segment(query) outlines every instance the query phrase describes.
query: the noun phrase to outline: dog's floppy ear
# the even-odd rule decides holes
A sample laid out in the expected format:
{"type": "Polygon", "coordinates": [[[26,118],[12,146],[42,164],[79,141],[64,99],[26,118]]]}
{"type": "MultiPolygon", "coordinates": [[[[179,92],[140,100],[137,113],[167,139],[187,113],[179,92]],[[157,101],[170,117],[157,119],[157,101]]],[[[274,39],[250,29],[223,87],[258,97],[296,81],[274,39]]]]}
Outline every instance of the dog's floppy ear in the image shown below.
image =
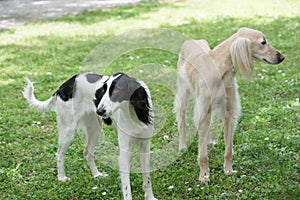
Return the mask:
{"type": "Polygon", "coordinates": [[[150,107],[149,105],[147,92],[145,90],[142,86],[138,86],[140,87],[136,88],[130,98],[130,102],[134,108],[136,114],[139,120],[146,124],[147,125],[152,123],[152,119],[150,115],[150,107]]]}
{"type": "Polygon", "coordinates": [[[253,71],[253,61],[251,49],[251,42],[249,39],[242,37],[238,37],[232,44],[230,48],[231,57],[233,64],[233,66],[239,70],[243,76],[244,76],[248,79],[250,79],[252,75],[253,71]]]}

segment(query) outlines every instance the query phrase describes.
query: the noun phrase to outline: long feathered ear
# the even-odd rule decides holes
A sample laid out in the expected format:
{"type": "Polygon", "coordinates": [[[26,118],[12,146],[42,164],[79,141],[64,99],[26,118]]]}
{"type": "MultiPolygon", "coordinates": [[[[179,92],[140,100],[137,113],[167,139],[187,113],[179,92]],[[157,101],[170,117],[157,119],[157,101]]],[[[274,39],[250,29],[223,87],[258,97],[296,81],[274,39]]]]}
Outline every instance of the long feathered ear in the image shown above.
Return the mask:
{"type": "Polygon", "coordinates": [[[148,96],[145,90],[142,86],[141,86],[134,90],[134,91],[130,99],[130,102],[133,106],[136,114],[139,120],[148,125],[152,123],[152,118],[150,112],[150,108],[151,110],[148,100],[148,96]]]}
{"type": "Polygon", "coordinates": [[[253,61],[251,49],[251,42],[249,39],[241,37],[239,37],[233,42],[230,49],[231,57],[233,64],[233,66],[239,70],[243,76],[244,76],[248,79],[250,79],[252,75],[253,71],[253,61]]]}

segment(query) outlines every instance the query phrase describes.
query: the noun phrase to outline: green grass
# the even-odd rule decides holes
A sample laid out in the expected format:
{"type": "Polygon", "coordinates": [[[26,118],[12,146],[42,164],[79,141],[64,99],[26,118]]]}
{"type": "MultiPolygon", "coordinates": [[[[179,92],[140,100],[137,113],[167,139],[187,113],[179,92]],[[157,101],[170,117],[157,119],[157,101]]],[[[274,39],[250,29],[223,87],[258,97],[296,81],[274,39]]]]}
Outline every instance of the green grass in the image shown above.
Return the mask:
{"type": "MultiPolygon", "coordinates": [[[[299,100],[300,96],[299,67],[300,2],[295,0],[285,1],[241,1],[236,0],[220,1],[203,1],[197,2],[180,1],[173,3],[146,2],[139,5],[100,11],[85,12],[76,16],[65,16],[53,21],[46,21],[24,25],[8,31],[0,32],[0,179],[0,199],[121,199],[120,181],[117,168],[117,139],[109,127],[104,127],[103,145],[97,151],[97,164],[100,170],[108,172],[110,176],[105,179],[93,179],[83,156],[84,138],[80,133],[69,150],[66,159],[66,173],[72,180],[63,184],[57,181],[55,154],[57,147],[57,133],[54,113],[41,114],[29,108],[21,94],[24,84],[24,77],[28,77],[35,82],[36,94],[39,99],[47,99],[63,82],[74,74],[91,68],[107,74],[121,70],[144,80],[150,88],[156,113],[156,128],[151,147],[153,154],[152,163],[154,171],[152,173],[153,190],[158,199],[300,199],[299,123],[300,115],[299,100]],[[235,149],[234,167],[239,173],[229,177],[224,175],[222,167],[224,148],[221,132],[216,136],[219,141],[209,152],[211,176],[209,184],[201,185],[198,181],[199,168],[197,162],[197,136],[191,137],[189,150],[181,154],[177,152],[177,129],[172,109],[176,63],[179,48],[185,38],[207,39],[212,48],[243,26],[258,29],[265,33],[269,41],[287,57],[281,65],[272,66],[262,63],[255,63],[255,73],[250,83],[239,76],[239,88],[243,113],[239,120],[234,139],[235,149]],[[137,45],[144,42],[151,48],[141,48],[137,45]],[[168,140],[162,139],[166,135],[170,136],[168,140]],[[150,30],[137,30],[141,28],[150,28],[150,30]],[[171,32],[175,35],[163,35],[171,32]],[[167,188],[174,185],[173,189],[167,188]]],[[[131,177],[132,190],[134,199],[143,199],[141,174],[133,173],[131,177]]],[[[139,169],[134,164],[133,169],[139,169]]],[[[194,133],[192,126],[190,132],[194,133]]]]}

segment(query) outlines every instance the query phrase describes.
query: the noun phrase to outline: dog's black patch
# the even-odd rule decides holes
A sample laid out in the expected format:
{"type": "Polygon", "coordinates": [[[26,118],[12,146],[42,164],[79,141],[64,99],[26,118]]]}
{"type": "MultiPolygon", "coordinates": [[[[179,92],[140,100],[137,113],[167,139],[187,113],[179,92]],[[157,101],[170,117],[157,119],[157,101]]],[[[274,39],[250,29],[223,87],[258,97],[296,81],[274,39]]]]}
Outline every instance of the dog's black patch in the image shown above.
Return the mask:
{"type": "Polygon", "coordinates": [[[111,125],[112,123],[112,122],[111,118],[102,118],[103,122],[108,125],[111,125]]]}
{"type": "Polygon", "coordinates": [[[148,100],[148,96],[145,90],[141,85],[139,88],[135,89],[133,93],[130,98],[130,102],[133,106],[138,119],[147,125],[152,124],[152,117],[150,113],[150,106],[148,100]]]}
{"type": "Polygon", "coordinates": [[[134,78],[132,78],[125,74],[121,73],[116,73],[118,74],[114,74],[113,77],[120,75],[120,76],[113,80],[110,86],[109,91],[109,96],[111,100],[111,101],[116,102],[129,101],[132,94],[133,94],[134,90],[141,86],[134,78]]]}
{"type": "Polygon", "coordinates": [[[115,102],[130,101],[130,102],[134,108],[136,114],[139,120],[146,124],[147,125],[152,123],[152,116],[150,116],[150,106],[148,101],[148,97],[147,93],[140,83],[135,80],[135,79],[130,77],[125,74],[121,73],[117,73],[119,74],[114,75],[114,77],[117,75],[121,75],[115,79],[112,83],[109,89],[109,96],[111,100],[111,101],[115,102]]]}
{"type": "Polygon", "coordinates": [[[76,78],[78,75],[79,74],[75,75],[60,86],[59,89],[52,95],[58,95],[63,101],[67,101],[72,98],[74,97],[76,90],[76,86],[75,84],[76,78]]]}
{"type": "Polygon", "coordinates": [[[102,77],[102,75],[91,73],[89,73],[85,75],[88,82],[90,83],[94,83],[101,79],[102,77]]]}
{"type": "Polygon", "coordinates": [[[95,105],[97,108],[103,96],[107,90],[107,85],[105,82],[104,85],[97,90],[96,89],[94,104],[95,102],[95,105]]]}

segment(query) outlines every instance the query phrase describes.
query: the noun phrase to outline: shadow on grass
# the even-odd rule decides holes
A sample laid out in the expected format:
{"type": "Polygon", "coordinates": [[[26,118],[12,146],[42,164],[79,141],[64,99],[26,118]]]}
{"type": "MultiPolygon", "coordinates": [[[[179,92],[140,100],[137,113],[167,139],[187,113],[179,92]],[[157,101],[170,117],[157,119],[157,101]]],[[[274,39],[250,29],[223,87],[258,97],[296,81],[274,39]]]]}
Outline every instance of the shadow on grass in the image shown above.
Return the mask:
{"type": "Polygon", "coordinates": [[[113,9],[104,10],[88,11],[84,10],[81,14],[73,16],[64,16],[54,21],[63,22],[74,22],[83,24],[87,24],[87,25],[104,21],[113,19],[114,20],[122,19],[122,20],[131,18],[138,17],[143,14],[152,12],[156,11],[160,9],[160,7],[164,7],[170,4],[164,3],[162,3],[151,1],[150,2],[146,2],[138,4],[139,5],[131,6],[117,7],[113,9]]]}

